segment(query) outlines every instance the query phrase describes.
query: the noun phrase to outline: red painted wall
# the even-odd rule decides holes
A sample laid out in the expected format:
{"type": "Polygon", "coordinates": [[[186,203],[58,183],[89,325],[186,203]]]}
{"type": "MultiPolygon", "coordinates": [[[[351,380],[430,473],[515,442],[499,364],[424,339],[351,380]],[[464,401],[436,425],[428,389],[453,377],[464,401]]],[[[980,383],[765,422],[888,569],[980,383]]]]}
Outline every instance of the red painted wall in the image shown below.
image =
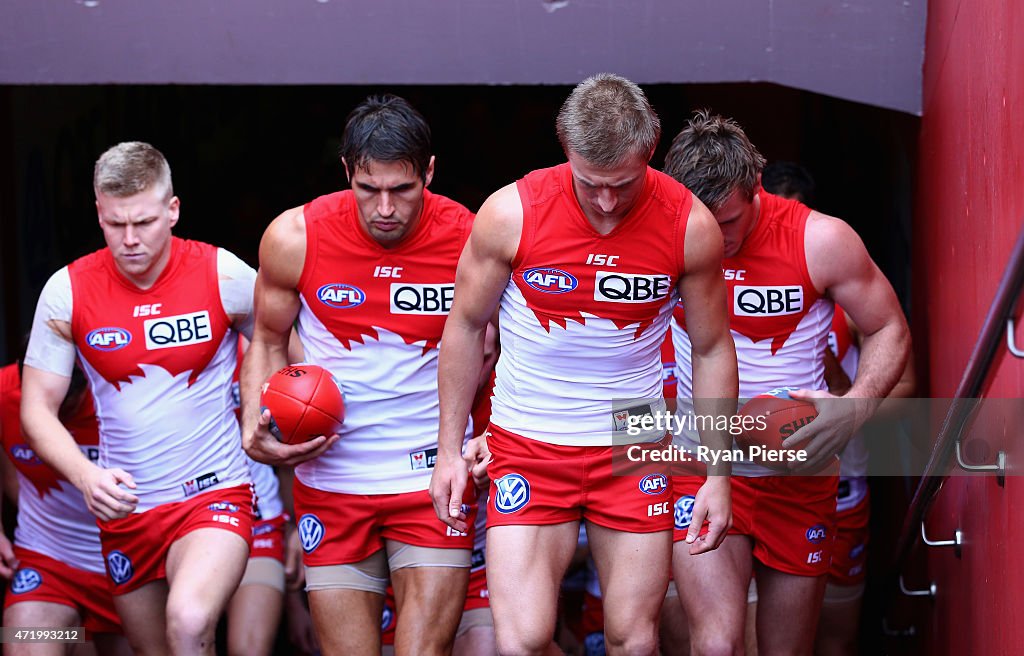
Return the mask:
{"type": "MultiPolygon", "coordinates": [[[[1024,4],[1018,0],[930,0],[924,78],[924,100],[914,228],[915,289],[913,326],[933,398],[953,395],[1024,219],[1024,4]]],[[[929,537],[949,539],[957,525],[964,531],[966,544],[959,561],[949,549],[917,549],[917,559],[926,558],[927,576],[938,584],[936,601],[921,600],[925,653],[941,654],[1011,654],[1024,650],[1024,521],[1024,479],[1011,475],[1000,488],[993,478],[953,477],[944,485],[929,516],[929,537]]],[[[1021,422],[996,420],[972,427],[967,434],[977,442],[971,450],[981,459],[992,458],[998,448],[1007,451],[1010,471],[1024,462],[1021,422]]],[[[1002,347],[986,397],[1020,398],[1024,389],[1024,361],[1012,356],[1002,347]]],[[[1019,341],[1024,343],[1024,329],[1018,329],[1019,341]]]]}

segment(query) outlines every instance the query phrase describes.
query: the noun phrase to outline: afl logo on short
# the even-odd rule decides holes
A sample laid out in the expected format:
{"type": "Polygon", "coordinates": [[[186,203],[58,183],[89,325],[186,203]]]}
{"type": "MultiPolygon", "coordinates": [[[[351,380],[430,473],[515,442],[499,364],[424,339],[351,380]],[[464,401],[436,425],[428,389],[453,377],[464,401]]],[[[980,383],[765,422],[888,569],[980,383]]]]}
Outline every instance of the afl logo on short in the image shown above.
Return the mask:
{"type": "Polygon", "coordinates": [[[147,350],[154,350],[186,346],[211,341],[212,335],[210,324],[209,312],[204,310],[192,313],[144,320],[144,331],[147,350]]]}
{"type": "Polygon", "coordinates": [[[521,475],[514,473],[502,477],[495,482],[496,493],[495,498],[495,507],[498,512],[505,514],[514,513],[527,505],[530,499],[530,486],[527,480],[521,475]]]}
{"type": "Polygon", "coordinates": [[[320,287],[317,291],[317,298],[324,304],[332,308],[347,309],[356,307],[364,303],[366,299],[365,293],[360,289],[350,285],[339,283],[331,283],[320,287]]]}
{"type": "Polygon", "coordinates": [[[574,276],[562,270],[548,267],[530,268],[522,273],[523,279],[531,288],[544,293],[553,294],[560,294],[570,292],[577,288],[578,282],[574,276]]]}
{"type": "Polygon", "coordinates": [[[321,543],[325,533],[324,526],[317,516],[310,514],[305,514],[300,519],[298,525],[298,531],[302,547],[305,553],[312,553],[321,543]]]}
{"type": "Polygon", "coordinates": [[[776,316],[796,314],[802,312],[804,305],[803,287],[797,286],[770,287],[766,286],[735,286],[734,291],[734,315],[739,316],[776,316]]]}
{"type": "Polygon", "coordinates": [[[86,343],[91,347],[97,350],[104,351],[113,351],[118,350],[126,346],[132,341],[132,337],[131,333],[124,329],[117,327],[105,327],[96,329],[88,333],[86,337],[86,343]]]}
{"type": "Polygon", "coordinates": [[[668,479],[664,474],[654,473],[646,476],[640,480],[639,485],[640,491],[648,495],[660,495],[668,491],[668,479]]]}
{"type": "Polygon", "coordinates": [[[42,464],[40,459],[36,455],[32,449],[26,444],[18,444],[10,447],[10,453],[15,460],[21,463],[31,465],[37,465],[42,464]]]}
{"type": "Polygon", "coordinates": [[[684,530],[688,529],[692,521],[693,508],[695,497],[691,495],[687,495],[679,498],[676,502],[674,508],[674,527],[679,530],[684,530]]]}
{"type": "Polygon", "coordinates": [[[808,541],[814,544],[820,543],[826,539],[827,535],[827,528],[822,524],[817,524],[806,530],[806,537],[808,541]]]}
{"type": "Polygon", "coordinates": [[[235,504],[221,501],[222,502],[215,502],[208,505],[208,510],[216,512],[228,512],[233,513],[238,511],[239,507],[235,504]]]}
{"type": "Polygon", "coordinates": [[[115,550],[109,553],[106,558],[109,575],[115,584],[121,585],[129,581],[132,577],[134,573],[132,564],[130,560],[123,552],[115,550]]]}
{"type": "Polygon", "coordinates": [[[11,592],[14,594],[21,594],[29,592],[39,587],[42,582],[42,577],[37,570],[30,568],[23,568],[16,571],[11,582],[11,592]]]}

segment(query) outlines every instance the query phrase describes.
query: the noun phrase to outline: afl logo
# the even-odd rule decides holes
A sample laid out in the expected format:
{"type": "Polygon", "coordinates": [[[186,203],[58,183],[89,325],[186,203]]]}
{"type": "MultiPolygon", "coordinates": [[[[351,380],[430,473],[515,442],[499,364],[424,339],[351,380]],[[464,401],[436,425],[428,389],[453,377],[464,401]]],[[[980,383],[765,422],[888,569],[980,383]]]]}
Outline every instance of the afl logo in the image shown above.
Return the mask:
{"type": "Polygon", "coordinates": [[[648,495],[660,495],[668,491],[668,479],[664,474],[654,473],[646,476],[640,480],[639,485],[640,491],[648,495]]]}
{"type": "Polygon", "coordinates": [[[11,447],[10,451],[13,458],[19,462],[29,465],[37,465],[41,464],[41,460],[36,455],[32,449],[26,444],[18,444],[11,447]]]}
{"type": "Polygon", "coordinates": [[[298,530],[301,543],[304,553],[312,553],[320,544],[324,536],[324,526],[317,516],[310,514],[306,514],[301,517],[298,525],[298,530]]]}
{"type": "Polygon", "coordinates": [[[528,482],[523,476],[513,473],[502,477],[495,482],[496,493],[495,498],[495,507],[500,513],[507,514],[515,512],[523,508],[530,501],[530,486],[528,482]]]}
{"type": "Polygon", "coordinates": [[[362,290],[356,287],[350,285],[339,283],[330,283],[319,288],[317,292],[317,298],[324,304],[332,308],[345,309],[353,308],[358,306],[365,302],[366,296],[362,290]]]}
{"type": "Polygon", "coordinates": [[[86,343],[91,347],[97,350],[104,351],[113,351],[118,350],[126,346],[132,341],[132,337],[131,333],[124,329],[117,327],[104,327],[93,330],[86,335],[86,343]]]}
{"type": "Polygon", "coordinates": [[[559,269],[547,267],[538,267],[526,270],[523,274],[523,280],[532,288],[543,293],[560,294],[569,292],[577,288],[578,282],[576,278],[567,272],[559,269]]]}
{"type": "Polygon", "coordinates": [[[109,553],[106,557],[109,575],[116,585],[122,585],[131,579],[134,573],[132,564],[130,560],[123,552],[115,550],[109,553]]]}
{"type": "Polygon", "coordinates": [[[42,582],[42,578],[37,570],[30,568],[22,568],[16,572],[11,582],[11,592],[15,594],[21,594],[29,592],[39,587],[42,582]]]}
{"type": "Polygon", "coordinates": [[[806,533],[806,537],[808,541],[816,545],[826,539],[827,535],[826,527],[822,524],[817,524],[808,529],[806,533]]]}
{"type": "Polygon", "coordinates": [[[674,508],[674,524],[676,529],[680,530],[684,530],[688,529],[692,521],[693,508],[695,497],[691,495],[687,495],[679,498],[676,502],[674,508]]]}

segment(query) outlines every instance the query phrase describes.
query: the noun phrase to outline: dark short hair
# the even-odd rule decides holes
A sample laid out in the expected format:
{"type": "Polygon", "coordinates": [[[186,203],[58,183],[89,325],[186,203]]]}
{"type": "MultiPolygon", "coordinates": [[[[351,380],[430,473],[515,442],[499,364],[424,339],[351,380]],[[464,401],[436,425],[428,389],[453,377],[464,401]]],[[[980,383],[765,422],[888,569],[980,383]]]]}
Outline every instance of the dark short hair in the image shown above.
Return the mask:
{"type": "Polygon", "coordinates": [[[367,169],[371,161],[409,163],[420,178],[424,181],[432,154],[430,129],[423,116],[404,99],[390,94],[369,96],[347,116],[339,154],[344,160],[350,176],[359,168],[367,169]]]}
{"type": "Polygon", "coordinates": [[[708,109],[696,111],[684,129],[675,137],[666,156],[664,172],[685,185],[714,213],[735,190],[740,190],[748,201],[752,199],[758,176],[766,161],[735,120],[712,114],[708,109]]]}
{"type": "Polygon", "coordinates": [[[797,200],[805,204],[813,203],[815,188],[814,178],[806,168],[797,163],[786,161],[777,161],[766,165],[762,173],[762,187],[770,193],[797,200]]]}

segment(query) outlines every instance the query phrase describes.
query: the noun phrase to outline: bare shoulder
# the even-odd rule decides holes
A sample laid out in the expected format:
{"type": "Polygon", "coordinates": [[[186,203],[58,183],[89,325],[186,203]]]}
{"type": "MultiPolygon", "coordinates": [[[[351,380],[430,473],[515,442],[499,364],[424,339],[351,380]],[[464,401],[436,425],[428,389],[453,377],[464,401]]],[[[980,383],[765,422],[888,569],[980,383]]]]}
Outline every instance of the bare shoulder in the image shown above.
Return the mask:
{"type": "Polygon", "coordinates": [[[261,277],[266,277],[279,284],[293,287],[298,284],[305,258],[306,244],[306,231],[303,207],[299,206],[285,211],[273,220],[264,233],[260,244],[259,257],[261,277]]]}
{"type": "Polygon", "coordinates": [[[517,186],[514,182],[493,193],[483,204],[476,216],[471,236],[474,247],[480,254],[511,261],[514,257],[520,241],[523,225],[523,210],[517,186]]]}
{"type": "Polygon", "coordinates": [[[860,237],[850,225],[841,219],[812,210],[806,223],[804,245],[808,271],[812,281],[817,289],[824,291],[843,279],[853,279],[871,274],[876,268],[860,237]]]}
{"type": "Polygon", "coordinates": [[[723,238],[719,227],[712,213],[695,195],[687,221],[684,245],[684,262],[687,273],[710,268],[715,269],[720,269],[724,253],[723,238]]]}

